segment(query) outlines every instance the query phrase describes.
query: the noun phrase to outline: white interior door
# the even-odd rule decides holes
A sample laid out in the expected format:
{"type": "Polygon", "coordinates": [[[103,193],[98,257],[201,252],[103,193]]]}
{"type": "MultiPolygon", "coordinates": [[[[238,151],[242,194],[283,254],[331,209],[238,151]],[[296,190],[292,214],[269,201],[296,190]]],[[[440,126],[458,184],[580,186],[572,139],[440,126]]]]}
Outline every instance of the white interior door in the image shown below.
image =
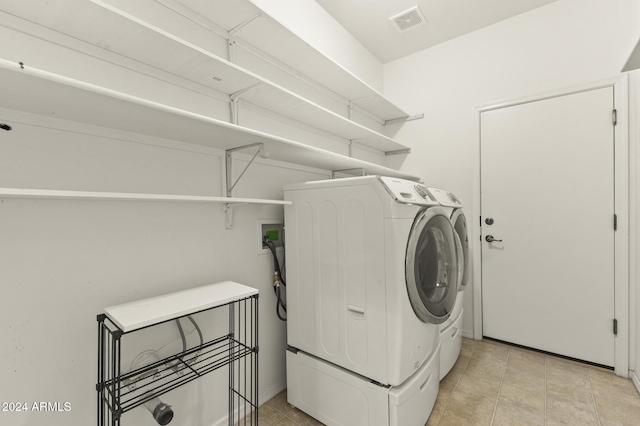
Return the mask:
{"type": "Polygon", "coordinates": [[[489,337],[609,366],[614,366],[614,174],[613,87],[608,87],[481,112],[482,309],[483,313],[483,335],[489,337]],[[497,240],[488,242],[489,235],[497,240]]]}

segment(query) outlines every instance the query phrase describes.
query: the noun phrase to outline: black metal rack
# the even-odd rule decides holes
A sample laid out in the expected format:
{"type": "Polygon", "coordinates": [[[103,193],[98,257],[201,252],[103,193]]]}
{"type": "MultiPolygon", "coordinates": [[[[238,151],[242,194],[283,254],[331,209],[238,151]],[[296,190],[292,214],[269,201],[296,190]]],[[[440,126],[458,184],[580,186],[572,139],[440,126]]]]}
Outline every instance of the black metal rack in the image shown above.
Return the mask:
{"type": "MultiPolygon", "coordinates": [[[[228,367],[229,376],[228,425],[258,425],[258,294],[223,304],[165,320],[126,332],[105,314],[98,315],[98,378],[96,387],[97,393],[97,426],[119,426],[123,414],[185,384],[223,367],[228,367]],[[122,373],[122,337],[164,323],[214,309],[219,310],[228,309],[228,333],[203,342],[198,346],[130,371],[122,373]]],[[[149,424],[154,424],[151,418],[149,424]]]]}

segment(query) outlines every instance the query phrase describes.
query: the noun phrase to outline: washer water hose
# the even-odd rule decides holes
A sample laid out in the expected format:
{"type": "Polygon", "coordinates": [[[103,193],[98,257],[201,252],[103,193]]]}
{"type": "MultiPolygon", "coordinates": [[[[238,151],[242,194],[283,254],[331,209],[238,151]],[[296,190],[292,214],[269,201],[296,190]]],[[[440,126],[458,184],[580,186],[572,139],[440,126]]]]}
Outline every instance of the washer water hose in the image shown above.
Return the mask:
{"type": "Polygon", "coordinates": [[[286,282],[276,254],[276,248],[274,243],[265,235],[263,238],[263,245],[267,247],[272,253],[274,264],[274,271],[273,280],[274,292],[276,296],[276,313],[279,319],[283,321],[287,321],[286,314],[286,304],[283,299],[282,287],[286,287],[286,282]]]}

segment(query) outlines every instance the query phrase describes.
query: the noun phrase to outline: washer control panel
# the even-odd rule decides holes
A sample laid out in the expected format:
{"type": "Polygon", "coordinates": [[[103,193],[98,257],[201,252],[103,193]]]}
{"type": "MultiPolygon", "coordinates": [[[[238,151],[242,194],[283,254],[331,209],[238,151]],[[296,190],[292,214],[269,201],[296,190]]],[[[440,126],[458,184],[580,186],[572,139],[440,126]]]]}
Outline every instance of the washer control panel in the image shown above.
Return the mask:
{"type": "Polygon", "coordinates": [[[440,204],[431,195],[428,190],[424,185],[411,181],[397,178],[385,177],[380,177],[380,179],[389,193],[399,202],[412,204],[433,206],[440,204]]]}

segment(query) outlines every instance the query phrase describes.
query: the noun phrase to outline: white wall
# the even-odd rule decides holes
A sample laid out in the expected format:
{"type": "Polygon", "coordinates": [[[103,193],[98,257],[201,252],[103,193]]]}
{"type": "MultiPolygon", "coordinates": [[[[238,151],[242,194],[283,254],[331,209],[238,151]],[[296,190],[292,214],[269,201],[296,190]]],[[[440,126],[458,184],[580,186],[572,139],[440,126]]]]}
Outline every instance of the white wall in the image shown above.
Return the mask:
{"type": "MultiPolygon", "coordinates": [[[[397,139],[412,146],[412,154],[400,165],[404,171],[423,176],[428,185],[448,188],[458,195],[466,206],[471,221],[477,221],[478,213],[474,208],[475,156],[477,140],[473,111],[475,107],[586,83],[619,75],[629,53],[640,35],[639,21],[640,5],[636,0],[622,0],[614,2],[603,0],[560,0],[543,7],[385,65],[384,94],[412,113],[424,112],[426,118],[408,123],[400,129],[393,129],[397,139]]],[[[465,302],[464,334],[471,337],[473,330],[472,291],[467,291],[465,302]]]]}
{"type": "MultiPolygon", "coordinates": [[[[234,229],[225,229],[222,205],[186,203],[2,199],[0,205],[0,256],[3,265],[0,274],[5,295],[0,300],[0,340],[4,343],[0,352],[0,401],[70,401],[73,411],[52,417],[44,413],[0,413],[1,424],[23,425],[48,424],[87,425],[94,421],[97,347],[97,315],[107,306],[224,280],[233,280],[260,289],[260,394],[267,399],[285,387],[284,353],[286,346],[286,326],[275,317],[271,256],[257,254],[257,219],[283,219],[282,207],[248,205],[236,209],[234,229]]],[[[15,187],[210,195],[222,195],[224,152],[135,135],[122,139],[118,132],[9,111],[0,111],[3,121],[12,125],[14,130],[0,135],[1,168],[0,187],[15,187]]],[[[212,376],[162,397],[172,405],[181,423],[209,425],[226,414],[226,376],[212,376]],[[224,401],[209,405],[206,401],[224,401]]],[[[236,196],[282,198],[283,183],[324,178],[328,175],[264,161],[254,165],[239,185],[236,196]]],[[[174,326],[168,326],[165,334],[139,340],[133,349],[125,347],[123,358],[129,360],[143,349],[155,349],[179,337],[174,326]]],[[[147,414],[141,407],[123,418],[129,424],[151,424],[147,414]]],[[[238,155],[237,169],[246,165],[246,156],[238,155]]],[[[206,334],[213,324],[200,323],[206,334]]]]}
{"type": "MultiPolygon", "coordinates": [[[[0,203],[0,281],[4,293],[0,300],[0,402],[70,402],[72,411],[61,413],[0,413],[0,423],[21,426],[48,424],[83,426],[96,422],[97,316],[104,307],[223,280],[233,280],[260,289],[260,362],[259,391],[262,403],[285,387],[286,325],[276,318],[272,279],[272,260],[269,254],[258,254],[258,219],[283,219],[283,207],[248,205],[236,208],[234,229],[225,229],[222,204],[21,199],[1,198],[0,203]]],[[[224,151],[9,110],[0,110],[0,121],[12,125],[13,131],[0,133],[0,187],[205,195],[224,196],[224,151]]],[[[227,120],[229,107],[221,95],[77,40],[11,19],[21,31],[0,27],[3,40],[10,40],[0,57],[11,60],[23,60],[29,65],[227,120]]],[[[226,415],[227,405],[226,374],[214,373],[162,397],[174,407],[176,424],[210,426],[226,415]]],[[[327,172],[266,160],[260,160],[252,166],[233,192],[235,196],[282,199],[282,184],[329,177],[327,172]]],[[[129,360],[143,349],[156,349],[167,342],[179,339],[175,326],[168,324],[162,333],[139,338],[122,356],[129,360]]],[[[153,424],[150,415],[141,406],[124,415],[123,424],[153,424]]],[[[233,168],[241,171],[249,157],[238,152],[233,168]]],[[[201,325],[205,334],[210,330],[205,317],[201,325]]],[[[0,12],[0,23],[10,18],[0,12]]]]}

